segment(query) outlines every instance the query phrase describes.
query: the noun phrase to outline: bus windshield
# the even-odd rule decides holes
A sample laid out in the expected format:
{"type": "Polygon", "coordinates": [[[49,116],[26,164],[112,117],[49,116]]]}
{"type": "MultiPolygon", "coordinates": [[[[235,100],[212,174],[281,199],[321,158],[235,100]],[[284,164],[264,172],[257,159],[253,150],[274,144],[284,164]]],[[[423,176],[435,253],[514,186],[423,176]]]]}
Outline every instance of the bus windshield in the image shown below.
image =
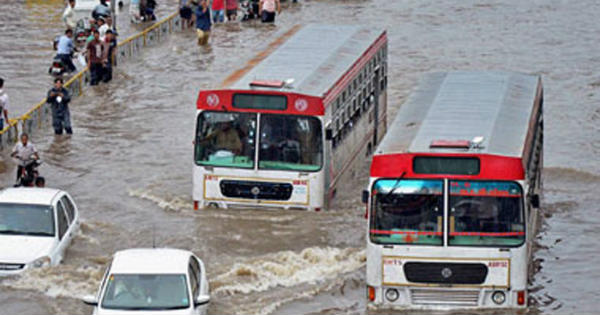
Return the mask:
{"type": "Polygon", "coordinates": [[[255,141],[256,129],[256,113],[210,112],[206,111],[201,113],[198,117],[195,157],[197,165],[228,167],[249,168],[254,168],[255,141]]]}
{"type": "Polygon", "coordinates": [[[301,171],[317,171],[321,169],[323,157],[322,133],[320,120],[314,117],[267,114],[261,114],[260,131],[259,169],[301,171]]]}
{"type": "Polygon", "coordinates": [[[373,184],[373,202],[370,226],[370,237],[373,242],[385,244],[404,244],[443,245],[443,220],[444,212],[443,181],[439,180],[381,179],[373,184]]]}
{"type": "Polygon", "coordinates": [[[522,191],[519,184],[512,182],[454,181],[450,181],[449,212],[449,245],[462,246],[517,246],[523,243],[525,239],[525,232],[524,213],[522,203],[522,191]]]}

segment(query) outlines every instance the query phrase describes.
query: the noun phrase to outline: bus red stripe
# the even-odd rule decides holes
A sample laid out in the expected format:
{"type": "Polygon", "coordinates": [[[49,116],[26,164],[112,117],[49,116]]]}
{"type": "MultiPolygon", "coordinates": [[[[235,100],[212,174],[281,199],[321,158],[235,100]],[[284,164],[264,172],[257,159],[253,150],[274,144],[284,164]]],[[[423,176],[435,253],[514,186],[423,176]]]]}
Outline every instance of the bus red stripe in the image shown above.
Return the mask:
{"type": "Polygon", "coordinates": [[[452,232],[451,231],[450,236],[489,236],[494,237],[513,236],[521,236],[525,235],[525,232],[452,232]]]}
{"type": "Polygon", "coordinates": [[[370,233],[375,234],[384,234],[388,235],[399,234],[406,235],[410,234],[411,235],[428,235],[441,236],[442,232],[419,231],[400,231],[380,230],[372,229],[371,228],[370,233]]]}

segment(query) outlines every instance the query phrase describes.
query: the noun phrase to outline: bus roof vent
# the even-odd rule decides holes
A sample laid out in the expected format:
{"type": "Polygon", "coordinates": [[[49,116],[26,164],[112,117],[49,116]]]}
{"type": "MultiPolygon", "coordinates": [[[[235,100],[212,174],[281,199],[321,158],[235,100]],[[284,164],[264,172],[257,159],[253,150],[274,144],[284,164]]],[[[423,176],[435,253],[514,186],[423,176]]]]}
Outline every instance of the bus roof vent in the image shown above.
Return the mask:
{"type": "Polygon", "coordinates": [[[276,88],[280,88],[284,87],[285,83],[284,81],[278,80],[255,80],[250,82],[250,87],[259,87],[276,88]]]}
{"type": "Polygon", "coordinates": [[[437,148],[456,149],[469,149],[471,146],[471,142],[468,140],[433,140],[430,145],[430,148],[437,148]]]}

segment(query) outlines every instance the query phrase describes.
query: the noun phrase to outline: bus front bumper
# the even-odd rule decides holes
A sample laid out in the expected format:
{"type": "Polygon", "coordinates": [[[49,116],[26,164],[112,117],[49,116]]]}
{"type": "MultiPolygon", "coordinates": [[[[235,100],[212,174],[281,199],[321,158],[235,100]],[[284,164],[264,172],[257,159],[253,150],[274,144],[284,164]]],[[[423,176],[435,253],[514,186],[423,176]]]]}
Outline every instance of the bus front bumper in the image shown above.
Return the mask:
{"type": "Polygon", "coordinates": [[[415,287],[367,287],[368,308],[373,309],[423,310],[429,310],[448,311],[466,309],[524,309],[527,305],[527,294],[525,290],[521,290],[517,291],[513,290],[489,288],[415,287]]]}

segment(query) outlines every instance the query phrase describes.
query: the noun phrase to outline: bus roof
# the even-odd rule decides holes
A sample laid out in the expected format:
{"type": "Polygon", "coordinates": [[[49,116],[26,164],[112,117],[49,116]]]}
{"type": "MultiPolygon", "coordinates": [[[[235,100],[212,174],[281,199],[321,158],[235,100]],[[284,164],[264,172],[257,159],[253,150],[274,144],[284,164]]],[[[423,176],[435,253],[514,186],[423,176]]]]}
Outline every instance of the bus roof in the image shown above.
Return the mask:
{"type": "MultiPolygon", "coordinates": [[[[352,67],[369,48],[376,43],[379,38],[385,37],[385,30],[347,25],[336,25],[310,24],[303,27],[296,27],[283,36],[288,38],[283,42],[274,42],[280,46],[273,45],[259,56],[269,54],[263,59],[255,60],[253,67],[247,67],[233,74],[223,82],[223,88],[238,90],[246,90],[251,89],[250,84],[254,81],[284,81],[290,79],[294,80],[291,86],[280,89],[283,91],[319,97],[325,97],[329,91],[352,67]]],[[[253,86],[253,90],[263,90],[275,91],[279,89],[253,86]]]]}
{"type": "Polygon", "coordinates": [[[482,71],[456,71],[454,72],[432,73],[425,76],[416,89],[402,106],[387,134],[376,151],[376,155],[400,153],[452,153],[487,154],[521,158],[524,150],[536,97],[541,90],[541,80],[539,76],[510,72],[482,71]],[[448,144],[474,140],[475,137],[484,137],[479,148],[468,150],[450,145],[445,147],[432,147],[432,143],[439,142],[448,144]]]}

